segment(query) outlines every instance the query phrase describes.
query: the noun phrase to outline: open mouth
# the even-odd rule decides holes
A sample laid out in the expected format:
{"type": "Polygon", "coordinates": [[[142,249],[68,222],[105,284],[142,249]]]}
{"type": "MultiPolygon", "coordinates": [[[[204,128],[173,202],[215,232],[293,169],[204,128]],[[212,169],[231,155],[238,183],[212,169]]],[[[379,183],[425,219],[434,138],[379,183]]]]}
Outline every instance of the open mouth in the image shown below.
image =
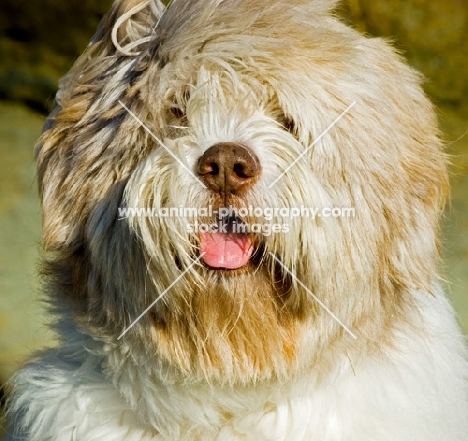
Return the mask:
{"type": "Polygon", "coordinates": [[[238,218],[233,215],[225,219],[218,219],[219,228],[214,231],[204,233],[200,232],[200,252],[203,261],[208,267],[219,269],[227,269],[231,270],[240,268],[247,264],[252,256],[255,247],[250,233],[243,222],[238,218]]]}

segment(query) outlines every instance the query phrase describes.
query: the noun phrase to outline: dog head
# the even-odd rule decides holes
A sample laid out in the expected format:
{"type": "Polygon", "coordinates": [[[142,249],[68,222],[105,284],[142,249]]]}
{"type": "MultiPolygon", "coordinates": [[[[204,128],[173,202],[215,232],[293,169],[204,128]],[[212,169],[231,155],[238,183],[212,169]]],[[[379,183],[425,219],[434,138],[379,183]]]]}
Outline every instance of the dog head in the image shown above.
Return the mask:
{"type": "Polygon", "coordinates": [[[82,331],[116,345],[123,330],[129,329],[122,339],[141,349],[150,363],[161,363],[188,377],[240,381],[289,375],[293,370],[327,356],[338,344],[353,344],[342,323],[359,336],[361,348],[384,337],[396,321],[404,319],[410,289],[431,289],[438,252],[436,224],[447,192],[446,168],[433,109],[421,90],[420,79],[383,40],[365,38],[331,16],[334,1],[175,0],[167,9],[158,1],[117,0],[85,52],[61,83],[55,106],[36,151],[44,215],[43,245],[48,255],[47,267],[51,299],[69,304],[82,331]],[[287,216],[281,209],[353,207],[354,217],[287,216]],[[151,208],[151,215],[122,216],[122,209],[151,208]],[[195,228],[201,224],[222,225],[228,230],[212,232],[195,228]],[[235,225],[250,226],[240,233],[235,225]],[[173,216],[160,214],[173,208],[173,216]],[[147,309],[135,325],[127,328],[147,309]]]}

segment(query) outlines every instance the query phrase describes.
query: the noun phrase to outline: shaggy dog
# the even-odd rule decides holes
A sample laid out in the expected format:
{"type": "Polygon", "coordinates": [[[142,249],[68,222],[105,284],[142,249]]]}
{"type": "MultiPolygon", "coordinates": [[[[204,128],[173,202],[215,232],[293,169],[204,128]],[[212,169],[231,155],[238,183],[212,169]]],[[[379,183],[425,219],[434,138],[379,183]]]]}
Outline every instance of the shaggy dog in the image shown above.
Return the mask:
{"type": "Polygon", "coordinates": [[[438,222],[448,189],[446,159],[439,138],[434,110],[420,88],[421,79],[383,40],[366,38],[333,18],[333,0],[175,0],[167,9],[157,0],[118,0],[84,53],[61,83],[54,107],[36,151],[43,208],[43,234],[45,287],[60,340],[59,347],[42,352],[15,375],[9,409],[14,439],[33,441],[286,441],[465,440],[468,435],[468,390],[466,349],[452,309],[438,283],[438,222]],[[353,216],[326,216],[345,208],[354,208],[353,216]],[[307,209],[320,208],[313,217],[307,209]]]}

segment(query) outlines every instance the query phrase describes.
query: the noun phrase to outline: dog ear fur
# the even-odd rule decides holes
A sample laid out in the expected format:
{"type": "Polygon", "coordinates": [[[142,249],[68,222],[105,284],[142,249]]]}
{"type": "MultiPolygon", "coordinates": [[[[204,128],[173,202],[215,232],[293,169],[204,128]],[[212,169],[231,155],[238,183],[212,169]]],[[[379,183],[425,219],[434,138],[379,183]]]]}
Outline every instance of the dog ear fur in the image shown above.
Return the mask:
{"type": "Polygon", "coordinates": [[[72,244],[76,246],[82,242],[81,237],[92,206],[128,174],[128,169],[134,165],[139,152],[135,150],[115,151],[112,141],[123,119],[124,109],[116,104],[125,94],[127,86],[138,73],[130,66],[138,50],[139,45],[147,42],[164,10],[164,5],[158,0],[145,1],[117,0],[108,14],[103,18],[97,31],[85,51],[78,59],[70,71],[60,82],[53,110],[45,123],[42,136],[35,149],[39,187],[43,208],[43,246],[46,251],[55,251],[66,249],[72,244]],[[122,79],[117,88],[112,85],[110,79],[120,75],[122,79]]]}

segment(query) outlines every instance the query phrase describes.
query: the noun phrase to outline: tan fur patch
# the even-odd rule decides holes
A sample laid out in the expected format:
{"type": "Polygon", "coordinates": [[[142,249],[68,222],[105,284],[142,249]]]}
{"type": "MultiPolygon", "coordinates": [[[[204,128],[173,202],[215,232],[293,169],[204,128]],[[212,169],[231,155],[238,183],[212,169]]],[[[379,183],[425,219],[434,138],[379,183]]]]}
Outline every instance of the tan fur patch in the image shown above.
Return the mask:
{"type": "Polygon", "coordinates": [[[194,291],[191,297],[175,300],[167,311],[160,316],[153,315],[155,334],[155,343],[158,353],[172,365],[185,372],[191,376],[224,382],[233,379],[241,382],[287,375],[296,362],[296,349],[299,331],[298,322],[301,317],[301,311],[293,311],[284,303],[283,294],[277,291],[263,271],[259,270],[253,274],[245,272],[237,276],[231,275],[226,277],[219,271],[214,274],[205,276],[208,281],[205,287],[198,291],[194,291]]]}

